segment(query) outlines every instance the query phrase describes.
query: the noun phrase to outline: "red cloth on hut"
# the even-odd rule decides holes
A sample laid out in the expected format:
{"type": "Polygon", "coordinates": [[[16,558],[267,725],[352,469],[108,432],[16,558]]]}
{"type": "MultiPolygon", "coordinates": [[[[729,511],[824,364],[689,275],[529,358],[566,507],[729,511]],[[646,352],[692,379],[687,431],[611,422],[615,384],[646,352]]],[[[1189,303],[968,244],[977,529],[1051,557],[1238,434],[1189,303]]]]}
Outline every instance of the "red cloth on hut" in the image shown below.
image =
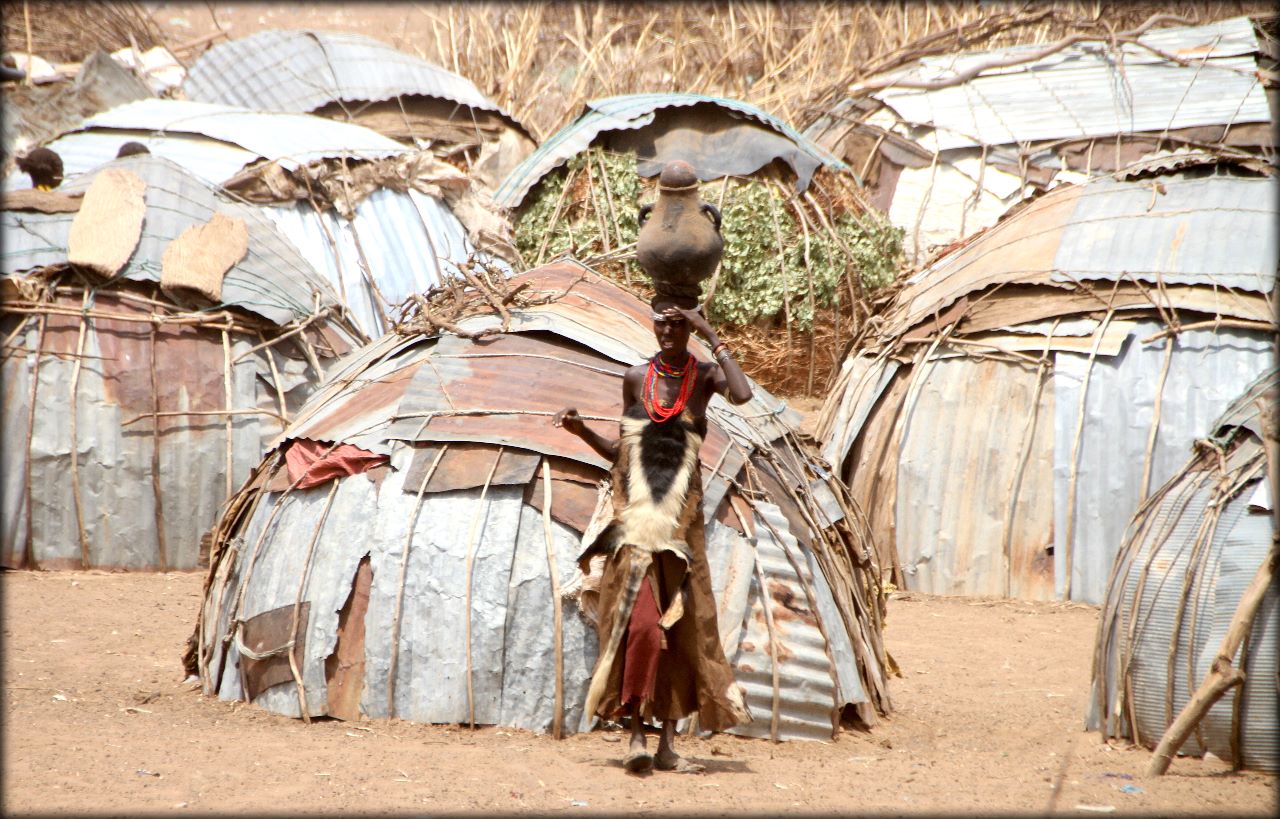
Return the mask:
{"type": "Polygon", "coordinates": [[[308,439],[293,439],[285,453],[288,479],[290,484],[302,477],[295,488],[302,489],[316,486],[336,478],[359,474],[389,461],[389,456],[376,454],[350,444],[340,444],[329,451],[332,444],[308,439]]]}

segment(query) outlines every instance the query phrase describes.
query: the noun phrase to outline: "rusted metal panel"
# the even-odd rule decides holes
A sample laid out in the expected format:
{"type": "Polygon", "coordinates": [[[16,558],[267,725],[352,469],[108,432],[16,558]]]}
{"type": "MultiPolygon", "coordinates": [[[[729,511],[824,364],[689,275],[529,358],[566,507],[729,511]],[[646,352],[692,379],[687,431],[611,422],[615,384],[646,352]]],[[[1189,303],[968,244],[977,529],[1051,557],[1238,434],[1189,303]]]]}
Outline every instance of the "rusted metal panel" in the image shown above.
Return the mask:
{"type": "Polygon", "coordinates": [[[305,656],[307,627],[310,615],[310,603],[304,602],[297,606],[287,605],[250,617],[243,625],[243,635],[239,638],[245,649],[258,655],[269,655],[258,657],[245,654],[240,664],[248,699],[252,700],[265,690],[294,680],[289,655],[293,654],[293,662],[300,664],[305,656]]]}
{"type": "MultiPolygon", "coordinates": [[[[580,533],[584,532],[590,523],[599,499],[598,488],[577,481],[551,478],[551,518],[580,533]]],[[[536,477],[528,484],[524,498],[525,503],[540,512],[544,509],[544,482],[540,477],[536,477]]]]}
{"type": "Polygon", "coordinates": [[[405,479],[404,492],[418,493],[424,478],[431,473],[424,490],[428,493],[450,491],[490,485],[497,486],[528,483],[533,476],[541,459],[540,455],[513,448],[504,448],[500,451],[496,446],[466,442],[453,442],[446,444],[431,444],[415,447],[414,456],[405,479]]]}
{"type": "MultiPolygon", "coordinates": [[[[430,342],[424,344],[421,339],[404,339],[394,334],[389,334],[338,362],[332,375],[287,432],[288,438],[307,438],[319,441],[352,443],[377,454],[390,454],[390,449],[379,432],[388,424],[386,408],[398,403],[431,347],[430,342]]],[[[286,440],[283,434],[270,445],[275,448],[286,440]]]]}
{"type": "MultiPolygon", "coordinates": [[[[553,725],[555,678],[551,653],[557,604],[563,621],[562,724],[571,731],[583,724],[582,704],[596,650],[594,629],[571,601],[552,597],[552,573],[563,587],[573,579],[583,530],[595,511],[606,466],[589,464],[568,451],[574,437],[550,426],[549,414],[532,416],[541,425],[536,444],[551,449],[550,543],[542,512],[545,484],[540,470],[485,482],[498,447],[482,437],[505,428],[499,415],[453,442],[417,436],[423,418],[409,417],[410,397],[427,407],[465,408],[506,402],[498,409],[560,408],[569,402],[564,384],[581,379],[581,391],[616,414],[624,362],[567,337],[553,332],[517,332],[478,341],[453,336],[382,339],[345,358],[297,425],[319,429],[344,415],[341,405],[350,394],[379,383],[391,371],[413,372],[400,396],[385,391],[357,415],[327,427],[335,433],[358,426],[389,449],[392,467],[379,486],[359,475],[340,479],[328,487],[265,494],[231,539],[238,568],[227,568],[210,594],[224,609],[206,603],[207,689],[226,699],[241,697],[237,652],[221,657],[221,638],[237,619],[289,603],[304,576],[302,596],[313,608],[303,675],[308,709],[313,716],[331,711],[341,693],[327,689],[332,656],[339,647],[340,616],[361,557],[367,553],[371,564],[362,714],[422,721],[495,723],[546,731],[553,725]],[[425,469],[442,448],[463,445],[477,452],[444,469],[450,491],[417,494],[425,469]],[[239,596],[244,611],[224,611],[239,596]]],[[[856,684],[861,669],[834,667],[854,660],[833,598],[813,554],[791,532],[795,500],[786,488],[799,480],[789,473],[770,480],[779,509],[754,498],[762,517],[739,497],[733,511],[746,536],[713,520],[707,526],[707,559],[719,605],[721,641],[729,657],[736,657],[751,610],[777,618],[781,694],[779,738],[830,739],[842,701],[866,703],[856,684]],[[750,603],[758,552],[766,552],[764,598],[750,603]],[[767,528],[775,547],[751,541],[767,528]]],[[[733,432],[718,431],[724,462],[704,463],[704,477],[717,465],[738,471],[750,447],[764,447],[805,475],[818,469],[785,449],[785,439],[754,430],[755,417],[740,415],[733,432]]],[[[300,715],[298,688],[286,683],[264,692],[254,702],[276,713],[300,715]]],[[[712,430],[741,408],[727,407],[707,418],[712,430]]],[[[576,284],[587,298],[609,284],[576,284]]],[[[761,730],[770,733],[772,693],[761,730]]],[[[604,321],[591,331],[604,336],[612,328],[604,321]]],[[[739,677],[750,688],[752,670],[739,677]]],[[[582,312],[568,313],[582,327],[582,312]]]]}
{"type": "MultiPolygon", "coordinates": [[[[606,469],[607,464],[581,440],[551,425],[551,415],[566,406],[576,406],[583,415],[617,417],[620,409],[622,365],[576,349],[559,339],[517,332],[477,343],[454,336],[444,336],[425,364],[419,367],[396,412],[396,418],[420,429],[409,439],[421,441],[468,441],[510,446],[577,459],[606,469]],[[477,410],[489,414],[429,415],[477,410]]],[[[616,426],[594,421],[588,423],[609,435],[616,435],[616,426]]]]}
{"type": "Polygon", "coordinates": [[[1043,599],[1052,598],[1054,390],[1042,389],[1037,397],[1037,370],[992,360],[944,360],[923,364],[924,374],[898,448],[896,491],[897,551],[910,589],[939,594],[993,595],[1043,599]]]}
{"type": "Polygon", "coordinates": [[[364,686],[366,638],[365,622],[373,576],[370,558],[366,555],[360,561],[348,600],[339,612],[336,647],[325,661],[327,689],[327,712],[329,716],[349,721],[358,720],[362,717],[359,706],[364,686]]]}
{"type": "MultiPolygon", "coordinates": [[[[153,359],[148,306],[103,289],[92,302],[96,310],[119,317],[95,317],[86,324],[79,374],[75,365],[80,333],[80,317],[48,313],[42,344],[38,330],[40,319],[30,318],[17,340],[30,352],[4,358],[3,382],[26,389],[5,389],[3,415],[7,442],[4,519],[23,523],[6,529],[0,554],[5,565],[76,569],[82,565],[79,518],[83,518],[88,566],[142,570],[196,568],[201,535],[215,520],[230,484],[237,485],[261,459],[263,444],[280,431],[279,407],[269,355],[280,372],[288,362],[278,351],[260,350],[230,365],[230,396],[225,389],[225,357],[220,330],[162,323],[157,328],[153,359]],[[67,409],[74,381],[76,388],[76,469],[71,468],[72,439],[67,409]],[[33,416],[30,387],[39,360],[33,416]],[[220,413],[229,406],[234,409],[228,434],[227,417],[220,413]],[[175,415],[150,418],[154,410],[175,415]]],[[[303,370],[298,389],[287,394],[285,411],[292,411],[318,377],[303,370]]],[[[238,331],[230,334],[232,360],[261,340],[238,331]]],[[[81,298],[60,292],[50,305],[80,310],[81,298]]]]}
{"type": "Polygon", "coordinates": [[[812,577],[807,566],[792,562],[799,547],[786,528],[786,520],[778,507],[763,502],[755,506],[767,521],[756,521],[756,574],[750,592],[750,603],[737,651],[729,656],[737,679],[744,687],[754,720],[747,725],[730,729],[730,733],[769,738],[774,714],[773,666],[776,661],[779,677],[777,718],[779,738],[829,741],[835,735],[840,688],[817,612],[811,602],[812,577]]]}

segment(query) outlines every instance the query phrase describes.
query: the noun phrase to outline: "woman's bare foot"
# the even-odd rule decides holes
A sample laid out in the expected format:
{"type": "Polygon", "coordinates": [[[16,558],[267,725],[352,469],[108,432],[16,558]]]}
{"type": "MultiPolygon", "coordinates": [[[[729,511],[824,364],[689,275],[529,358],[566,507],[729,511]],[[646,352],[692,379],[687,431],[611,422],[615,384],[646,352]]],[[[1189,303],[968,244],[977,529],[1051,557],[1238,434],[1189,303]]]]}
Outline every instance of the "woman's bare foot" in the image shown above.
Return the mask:
{"type": "Polygon", "coordinates": [[[672,750],[659,750],[653,761],[653,765],[656,770],[693,774],[705,772],[705,766],[691,761],[678,755],[672,750]]]}

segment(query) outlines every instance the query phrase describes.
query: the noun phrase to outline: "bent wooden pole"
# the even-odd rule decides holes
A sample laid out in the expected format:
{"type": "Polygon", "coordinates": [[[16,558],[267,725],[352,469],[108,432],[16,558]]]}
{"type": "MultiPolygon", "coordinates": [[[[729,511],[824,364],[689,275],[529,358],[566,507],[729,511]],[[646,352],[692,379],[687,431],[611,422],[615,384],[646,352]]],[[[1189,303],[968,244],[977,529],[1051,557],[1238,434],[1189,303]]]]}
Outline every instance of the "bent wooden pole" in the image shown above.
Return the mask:
{"type": "Polygon", "coordinates": [[[1250,630],[1257,611],[1271,583],[1277,555],[1277,543],[1273,534],[1272,546],[1254,578],[1243,594],[1208,675],[1164,734],[1147,769],[1147,775],[1156,776],[1164,774],[1170,765],[1173,757],[1211,707],[1229,689],[1244,682],[1245,674],[1232,665],[1232,659],[1250,630]]]}

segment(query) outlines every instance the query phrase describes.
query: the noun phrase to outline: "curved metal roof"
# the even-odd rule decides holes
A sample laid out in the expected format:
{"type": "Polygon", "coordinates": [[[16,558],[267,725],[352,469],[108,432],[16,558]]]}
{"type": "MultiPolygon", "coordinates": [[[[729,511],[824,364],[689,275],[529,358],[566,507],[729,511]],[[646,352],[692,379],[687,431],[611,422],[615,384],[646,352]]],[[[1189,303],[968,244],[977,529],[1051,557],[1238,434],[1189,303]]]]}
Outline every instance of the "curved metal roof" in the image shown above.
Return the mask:
{"type": "MultiPolygon", "coordinates": [[[[139,176],[146,184],[145,199],[147,211],[139,243],[119,276],[136,281],[160,282],[162,257],[168,245],[188,228],[208,222],[215,212],[242,220],[248,229],[248,253],[223,277],[222,304],[240,307],[280,325],[312,315],[317,307],[339,303],[331,286],[302,258],[292,244],[256,208],[231,201],[173,162],[156,156],[138,155],[115,160],[69,182],[59,190],[72,194],[86,191],[98,172],[106,168],[122,168],[139,176]]],[[[69,233],[75,214],[0,211],[0,225],[5,245],[0,257],[0,275],[11,276],[33,269],[66,262],[69,233]]]]}
{"type": "Polygon", "coordinates": [[[1193,172],[1129,181],[1106,177],[1082,186],[1064,186],[1034,200],[909,279],[887,318],[891,332],[902,331],[944,310],[971,293],[1002,284],[1058,285],[1065,294],[1087,282],[1110,283],[1134,279],[1161,287],[1187,285],[1211,288],[1220,302],[1215,309],[1229,315],[1239,294],[1266,294],[1275,290],[1278,238],[1274,227],[1280,214],[1280,178],[1221,175],[1206,176],[1193,172]]]}
{"type": "Polygon", "coordinates": [[[266,30],[210,48],[191,67],[182,88],[188,99],[273,111],[306,112],[338,100],[382,101],[403,95],[418,95],[448,100],[476,109],[497,112],[527,133],[527,129],[510,114],[485,97],[471,81],[375,39],[357,34],[308,30],[266,30]]]}
{"type": "Polygon", "coordinates": [[[518,207],[530,189],[548,173],[591,145],[600,134],[608,131],[639,129],[653,122],[656,111],[666,108],[683,107],[709,103],[746,117],[788,139],[813,163],[812,167],[823,166],[845,169],[844,163],[781,120],[752,105],[740,101],[692,93],[647,93],[611,97],[588,102],[579,118],[551,136],[503,181],[494,198],[500,206],[512,208],[518,207]]]}
{"type": "MultiPolygon", "coordinates": [[[[988,69],[967,82],[932,90],[888,86],[872,95],[891,107],[907,123],[934,127],[940,149],[1141,132],[1159,132],[1197,126],[1269,122],[1270,111],[1254,57],[1259,45],[1248,17],[1237,17],[1201,26],[1155,29],[1114,50],[1104,41],[1083,42],[1035,61],[1009,67],[988,69]]],[[[1042,45],[1023,45],[1006,49],[926,58],[895,75],[895,80],[930,81],[954,76],[977,66],[1038,51],[1042,45]]]]}

